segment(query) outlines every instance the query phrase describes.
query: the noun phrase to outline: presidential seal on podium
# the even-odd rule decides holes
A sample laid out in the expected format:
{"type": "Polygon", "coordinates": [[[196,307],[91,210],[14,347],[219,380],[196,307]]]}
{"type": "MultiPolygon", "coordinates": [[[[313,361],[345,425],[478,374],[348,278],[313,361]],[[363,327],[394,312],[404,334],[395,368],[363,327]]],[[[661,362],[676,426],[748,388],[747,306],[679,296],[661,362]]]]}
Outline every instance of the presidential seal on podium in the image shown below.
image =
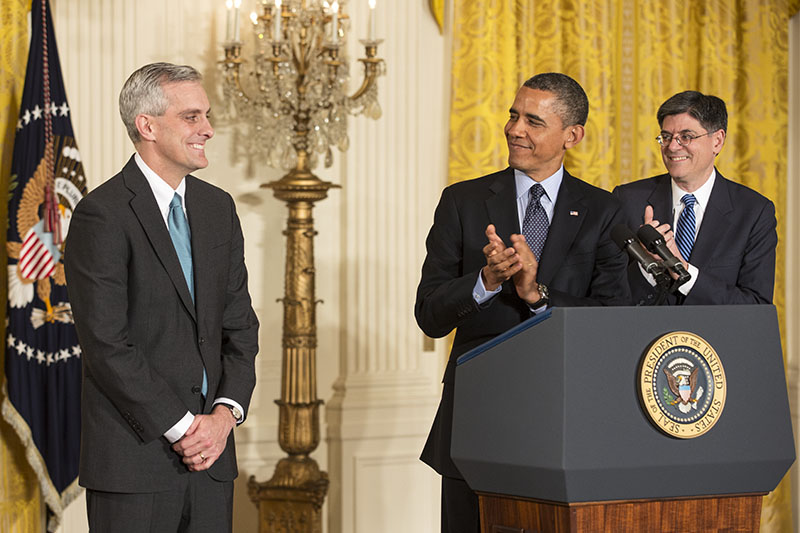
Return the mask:
{"type": "Polygon", "coordinates": [[[647,349],[641,361],[638,376],[640,399],[645,411],[655,426],[670,436],[686,439],[697,437],[709,431],[721,417],[725,404],[727,388],[726,378],[722,362],[713,347],[701,337],[691,332],[679,331],[666,334],[656,339],[647,349]]]}

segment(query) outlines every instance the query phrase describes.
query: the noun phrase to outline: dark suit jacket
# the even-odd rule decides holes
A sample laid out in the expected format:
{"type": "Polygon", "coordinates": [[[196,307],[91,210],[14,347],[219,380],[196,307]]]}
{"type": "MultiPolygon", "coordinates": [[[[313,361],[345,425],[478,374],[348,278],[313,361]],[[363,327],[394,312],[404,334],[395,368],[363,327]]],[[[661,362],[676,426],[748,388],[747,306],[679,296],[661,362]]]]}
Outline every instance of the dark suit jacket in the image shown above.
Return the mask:
{"type": "MultiPolygon", "coordinates": [[[[775,209],[771,201],[749,188],[726,179],[717,171],[714,186],[698,232],[689,262],[699,269],[699,275],[687,297],[671,295],[666,301],[670,304],[698,305],[721,304],[770,304],[773,297],[777,239],[775,209]]],[[[648,204],[653,206],[655,220],[672,225],[673,219],[671,179],[668,173],[619,186],[612,193],[622,201],[625,223],[635,232],[642,223],[645,208],[648,204]]],[[[629,264],[629,280],[635,303],[646,303],[656,298],[654,288],[644,279],[636,263],[629,264]]]]}
{"type": "MultiPolygon", "coordinates": [[[[254,359],[257,351],[258,322],[251,307],[243,255],[243,237],[233,201],[227,193],[190,175],[186,177],[186,208],[191,231],[196,304],[193,303],[164,220],[147,181],[132,157],[122,171],[86,196],[75,209],[66,242],[65,263],[69,294],[82,353],[83,369],[80,483],[86,488],[115,492],[152,492],[175,487],[188,472],[162,435],[189,411],[197,415],[202,399],[199,392],[205,365],[209,389],[201,413],[209,413],[215,397],[229,397],[242,405],[246,413],[255,383],[254,359]]],[[[233,480],[237,472],[232,431],[224,452],[207,473],[217,480],[233,480]]]]}
{"type": "MultiPolygon", "coordinates": [[[[500,237],[509,245],[511,233],[520,233],[514,174],[511,168],[481,178],[451,185],[443,191],[426,244],[427,253],[417,294],[415,313],[420,328],[430,337],[441,337],[458,328],[443,380],[444,386],[442,400],[421,458],[443,476],[461,477],[450,456],[455,364],[459,355],[503,332],[531,316],[530,307],[517,295],[512,281],[504,282],[501,292],[479,307],[471,296],[480,270],[486,263],[482,250],[487,242],[485,231],[487,225],[494,224],[500,237]]],[[[619,204],[610,194],[571,176],[565,170],[537,277],[550,288],[551,306],[630,305],[630,297],[625,276],[626,257],[610,239],[610,229],[620,221],[619,204]]]]}

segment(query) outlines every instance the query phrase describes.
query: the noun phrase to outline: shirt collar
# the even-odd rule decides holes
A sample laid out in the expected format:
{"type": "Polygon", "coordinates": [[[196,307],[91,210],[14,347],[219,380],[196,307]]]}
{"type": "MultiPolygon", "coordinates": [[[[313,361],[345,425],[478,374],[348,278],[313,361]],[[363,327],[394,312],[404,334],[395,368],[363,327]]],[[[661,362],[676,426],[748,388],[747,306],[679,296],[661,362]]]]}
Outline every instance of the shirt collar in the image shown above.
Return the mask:
{"type": "MultiPolygon", "coordinates": [[[[715,180],[716,176],[716,171],[714,167],[709,177],[702,186],[692,193],[695,197],[697,203],[705,209],[708,204],[715,180]]],[[[681,199],[687,192],[679,188],[671,178],[672,197],[673,207],[677,207],[681,205],[681,199]]]]}
{"type": "Polygon", "coordinates": [[[177,189],[173,189],[148,166],[137,152],[134,157],[136,163],[146,179],[155,197],[159,210],[166,219],[169,210],[169,206],[173,198],[175,193],[179,194],[182,200],[184,212],[186,208],[185,203],[185,191],[186,185],[185,178],[182,179],[177,189]]]}
{"type": "Polygon", "coordinates": [[[517,197],[518,199],[524,195],[529,194],[529,189],[536,183],[540,183],[543,187],[548,198],[551,202],[555,203],[561,183],[563,179],[564,168],[563,163],[554,174],[539,182],[535,181],[523,172],[517,169],[514,169],[517,197]]]}

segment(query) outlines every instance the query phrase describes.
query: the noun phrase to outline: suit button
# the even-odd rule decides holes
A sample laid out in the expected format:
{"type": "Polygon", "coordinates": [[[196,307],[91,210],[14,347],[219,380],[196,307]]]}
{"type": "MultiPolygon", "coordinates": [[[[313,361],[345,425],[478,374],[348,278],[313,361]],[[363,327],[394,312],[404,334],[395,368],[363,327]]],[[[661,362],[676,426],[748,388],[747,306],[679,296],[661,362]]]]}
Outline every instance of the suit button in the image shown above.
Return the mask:
{"type": "Polygon", "coordinates": [[[193,393],[197,394],[201,392],[201,386],[194,385],[191,389],[193,393]]]}
{"type": "Polygon", "coordinates": [[[206,342],[205,341],[204,337],[200,337],[199,340],[199,344],[202,345],[206,342]]]}

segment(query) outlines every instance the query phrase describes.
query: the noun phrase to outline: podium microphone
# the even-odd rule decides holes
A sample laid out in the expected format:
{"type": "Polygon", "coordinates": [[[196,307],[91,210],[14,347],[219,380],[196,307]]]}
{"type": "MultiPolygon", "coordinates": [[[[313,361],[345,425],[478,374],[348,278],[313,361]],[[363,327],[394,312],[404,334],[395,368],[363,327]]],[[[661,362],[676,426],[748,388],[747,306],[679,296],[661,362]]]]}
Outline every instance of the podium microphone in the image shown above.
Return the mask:
{"type": "Polygon", "coordinates": [[[618,224],[611,229],[611,237],[620,249],[628,253],[629,256],[637,261],[646,272],[657,278],[660,275],[664,275],[664,271],[665,267],[659,262],[653,259],[651,255],[646,252],[630,228],[622,224],[618,224]]]}
{"type": "Polygon", "coordinates": [[[639,239],[650,252],[660,256],[663,260],[666,267],[678,276],[675,287],[679,286],[691,279],[691,276],[682,263],[668,248],[661,233],[649,224],[645,224],[639,228],[637,235],[639,239]]]}

